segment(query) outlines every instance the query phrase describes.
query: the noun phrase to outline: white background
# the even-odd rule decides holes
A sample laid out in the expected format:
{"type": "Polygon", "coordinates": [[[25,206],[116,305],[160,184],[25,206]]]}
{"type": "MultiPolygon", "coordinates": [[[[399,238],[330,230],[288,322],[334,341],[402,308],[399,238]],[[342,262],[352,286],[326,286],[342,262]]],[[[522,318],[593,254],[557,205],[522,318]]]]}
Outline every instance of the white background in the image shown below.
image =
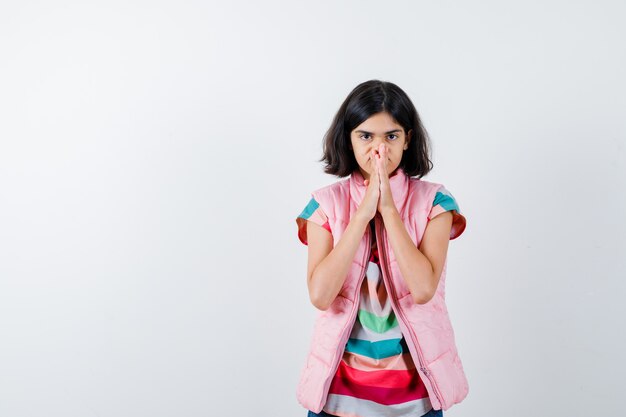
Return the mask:
{"type": "Polygon", "coordinates": [[[400,1],[240,2],[2,1],[0,9],[0,416],[9,417],[305,416],[307,411],[296,402],[295,389],[308,346],[315,312],[306,290],[306,248],[297,240],[295,218],[307,204],[311,191],[338,179],[324,174],[320,163],[322,136],[343,99],[358,83],[375,78],[397,83],[413,100],[432,139],[434,170],[424,179],[444,184],[455,196],[468,223],[464,234],[449,245],[447,303],[470,388],[469,397],[443,414],[453,417],[623,415],[624,325],[626,206],[626,7],[622,1],[400,1]]]}

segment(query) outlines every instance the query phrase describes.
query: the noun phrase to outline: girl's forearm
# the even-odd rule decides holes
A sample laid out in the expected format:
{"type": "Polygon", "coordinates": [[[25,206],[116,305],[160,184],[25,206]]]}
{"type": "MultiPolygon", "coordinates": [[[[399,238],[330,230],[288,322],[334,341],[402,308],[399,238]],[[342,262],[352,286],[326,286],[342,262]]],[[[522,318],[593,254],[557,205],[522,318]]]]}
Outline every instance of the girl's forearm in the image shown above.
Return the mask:
{"type": "Polygon", "coordinates": [[[370,221],[357,214],[351,218],[351,219],[341,238],[324,260],[319,263],[313,272],[309,284],[309,291],[312,303],[320,310],[327,310],[339,293],[344,283],[357,250],[362,238],[370,221]]]}
{"type": "Polygon", "coordinates": [[[415,302],[419,304],[427,302],[431,298],[435,291],[434,284],[434,274],[432,266],[428,259],[416,246],[413,242],[406,229],[398,212],[395,207],[382,213],[383,219],[389,242],[394,254],[401,273],[410,291],[415,302]]]}

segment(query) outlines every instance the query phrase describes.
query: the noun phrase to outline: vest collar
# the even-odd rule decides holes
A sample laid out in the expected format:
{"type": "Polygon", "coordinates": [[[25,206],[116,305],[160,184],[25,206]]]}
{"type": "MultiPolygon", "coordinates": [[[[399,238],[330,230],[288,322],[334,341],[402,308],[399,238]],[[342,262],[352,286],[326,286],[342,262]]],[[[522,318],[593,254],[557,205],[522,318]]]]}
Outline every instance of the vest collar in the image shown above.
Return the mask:
{"type": "MultiPolygon", "coordinates": [[[[401,167],[398,167],[393,175],[389,177],[392,196],[396,207],[401,214],[408,194],[409,176],[403,171],[401,167]]],[[[356,204],[359,207],[364,198],[367,187],[364,183],[364,178],[359,169],[357,168],[351,175],[349,179],[350,189],[350,194],[352,199],[356,204]]]]}

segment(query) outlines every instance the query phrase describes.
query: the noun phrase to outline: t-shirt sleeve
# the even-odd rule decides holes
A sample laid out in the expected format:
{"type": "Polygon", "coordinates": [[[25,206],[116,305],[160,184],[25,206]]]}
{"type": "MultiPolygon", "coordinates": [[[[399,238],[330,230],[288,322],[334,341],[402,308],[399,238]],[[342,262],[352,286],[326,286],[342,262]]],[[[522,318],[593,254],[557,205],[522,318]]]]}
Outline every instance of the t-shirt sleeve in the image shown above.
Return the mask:
{"type": "Polygon", "coordinates": [[[450,241],[460,236],[466,228],[466,218],[461,212],[458,203],[451,193],[442,185],[437,191],[433,203],[432,207],[428,216],[429,221],[441,213],[448,211],[452,211],[453,217],[453,221],[450,236],[450,241]]]}
{"type": "Polygon", "coordinates": [[[304,209],[296,219],[296,221],[298,228],[298,238],[303,244],[308,245],[307,234],[307,220],[315,223],[323,227],[327,230],[332,233],[329,225],[327,216],[313,196],[304,209]]]}

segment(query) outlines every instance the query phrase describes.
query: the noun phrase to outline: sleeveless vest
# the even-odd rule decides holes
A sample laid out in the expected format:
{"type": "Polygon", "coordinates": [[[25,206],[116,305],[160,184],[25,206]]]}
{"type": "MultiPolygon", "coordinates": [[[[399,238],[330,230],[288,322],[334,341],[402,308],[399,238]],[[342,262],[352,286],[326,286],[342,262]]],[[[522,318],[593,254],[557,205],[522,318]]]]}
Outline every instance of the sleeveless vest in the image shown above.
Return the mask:
{"type": "MultiPolygon", "coordinates": [[[[427,303],[416,304],[402,276],[388,241],[381,216],[378,212],[374,218],[376,238],[383,280],[394,311],[412,357],[429,395],[433,408],[445,410],[462,401],[468,394],[469,386],[456,348],[454,332],[449,317],[445,301],[446,259],[435,294],[427,303]]],[[[319,312],[315,321],[311,342],[305,365],[301,371],[297,391],[297,399],[302,406],[316,413],[321,411],[326,402],[330,385],[339,364],[357,314],[361,285],[364,278],[371,249],[371,230],[367,227],[352,262],[340,292],[327,310],[319,312]]],[[[407,176],[399,166],[395,174],[389,178],[393,200],[407,231],[415,245],[419,246],[428,222],[428,216],[437,191],[443,185],[407,176]]],[[[350,177],[314,191],[312,195],[327,216],[333,239],[333,247],[340,240],[350,220],[363,200],[367,187],[358,168],[350,177]]]]}

